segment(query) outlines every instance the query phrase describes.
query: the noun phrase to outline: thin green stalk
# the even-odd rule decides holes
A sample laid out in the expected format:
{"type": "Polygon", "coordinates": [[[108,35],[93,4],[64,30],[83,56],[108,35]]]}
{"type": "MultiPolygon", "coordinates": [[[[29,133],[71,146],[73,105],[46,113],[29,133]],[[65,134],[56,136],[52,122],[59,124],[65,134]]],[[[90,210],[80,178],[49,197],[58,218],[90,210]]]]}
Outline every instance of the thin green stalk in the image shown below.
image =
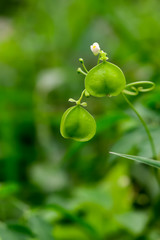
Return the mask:
{"type": "Polygon", "coordinates": [[[155,147],[152,136],[151,135],[151,134],[147,125],[141,116],[137,111],[129,100],[125,95],[125,94],[122,93],[123,96],[125,100],[136,114],[144,127],[146,132],[151,146],[153,157],[155,159],[157,159],[157,156],[155,147]]]}
{"type": "Polygon", "coordinates": [[[86,72],[87,74],[88,72],[88,71],[84,64],[84,60],[82,63],[82,65],[83,67],[86,72]]]}
{"type": "Polygon", "coordinates": [[[100,55],[99,53],[97,64],[98,66],[100,59],[100,55]]]}
{"type": "Polygon", "coordinates": [[[77,72],[82,74],[86,76],[88,74],[86,73],[80,68],[79,69],[78,67],[77,72]]]}
{"type": "Polygon", "coordinates": [[[84,89],[81,94],[80,98],[75,102],[78,104],[80,104],[82,99],[85,92],[85,89],[84,89]]]}

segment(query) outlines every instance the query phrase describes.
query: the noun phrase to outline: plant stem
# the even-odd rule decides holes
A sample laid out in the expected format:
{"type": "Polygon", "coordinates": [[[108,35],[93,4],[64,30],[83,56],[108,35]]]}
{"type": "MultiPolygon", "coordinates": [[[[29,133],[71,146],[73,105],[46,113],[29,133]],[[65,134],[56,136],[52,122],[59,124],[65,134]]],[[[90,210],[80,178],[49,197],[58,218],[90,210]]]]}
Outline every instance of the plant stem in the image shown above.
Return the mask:
{"type": "Polygon", "coordinates": [[[82,74],[86,76],[88,74],[86,73],[80,68],[79,69],[78,67],[77,72],[82,74]]]}
{"type": "Polygon", "coordinates": [[[151,134],[147,125],[141,116],[137,111],[129,100],[125,95],[125,94],[122,93],[123,96],[125,100],[136,114],[144,127],[146,132],[148,136],[149,141],[151,146],[153,157],[155,159],[157,159],[157,156],[155,147],[152,136],[151,135],[151,134]]]}
{"type": "Polygon", "coordinates": [[[75,102],[79,105],[80,105],[82,99],[85,92],[85,89],[84,89],[81,94],[80,98],[75,102]]]}
{"type": "Polygon", "coordinates": [[[83,67],[86,72],[87,74],[88,72],[88,71],[84,64],[84,60],[82,63],[82,65],[83,67]]]}
{"type": "Polygon", "coordinates": [[[100,59],[100,52],[99,54],[97,64],[98,66],[100,59]]]}

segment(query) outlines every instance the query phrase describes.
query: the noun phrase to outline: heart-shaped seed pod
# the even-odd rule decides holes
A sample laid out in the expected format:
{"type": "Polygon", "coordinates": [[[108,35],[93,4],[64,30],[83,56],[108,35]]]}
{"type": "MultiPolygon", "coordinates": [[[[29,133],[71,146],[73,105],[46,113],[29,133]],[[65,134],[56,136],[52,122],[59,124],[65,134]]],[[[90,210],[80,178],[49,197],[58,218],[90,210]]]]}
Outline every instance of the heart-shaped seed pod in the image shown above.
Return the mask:
{"type": "Polygon", "coordinates": [[[115,96],[121,93],[121,91],[125,88],[126,82],[125,77],[123,73],[120,68],[113,64],[109,62],[102,62],[90,70],[87,75],[85,79],[85,87],[87,91],[88,91],[90,95],[97,97],[111,96],[115,96]]]}
{"type": "Polygon", "coordinates": [[[77,105],[75,106],[70,108],[66,110],[62,117],[61,121],[60,128],[61,135],[65,138],[69,138],[73,139],[77,141],[83,142],[88,141],[95,135],[96,129],[96,123],[93,117],[89,112],[79,105],[77,105]]]}

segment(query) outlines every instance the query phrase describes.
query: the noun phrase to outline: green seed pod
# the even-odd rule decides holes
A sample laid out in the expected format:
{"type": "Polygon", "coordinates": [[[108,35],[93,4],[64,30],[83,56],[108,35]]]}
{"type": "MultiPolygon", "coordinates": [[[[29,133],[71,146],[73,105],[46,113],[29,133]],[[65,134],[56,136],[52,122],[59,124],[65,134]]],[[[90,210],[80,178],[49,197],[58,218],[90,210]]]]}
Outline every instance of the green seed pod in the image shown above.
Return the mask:
{"type": "Polygon", "coordinates": [[[79,105],[76,105],[66,110],[62,117],[61,122],[60,129],[61,135],[65,138],[69,138],[73,139],[77,141],[83,142],[88,141],[95,135],[96,129],[96,123],[93,117],[89,112],[79,105]]]}
{"type": "Polygon", "coordinates": [[[87,91],[88,91],[90,95],[97,97],[111,96],[115,96],[119,94],[125,88],[126,82],[125,77],[123,73],[120,68],[113,64],[109,62],[102,62],[90,70],[87,75],[85,79],[85,87],[87,91]]]}

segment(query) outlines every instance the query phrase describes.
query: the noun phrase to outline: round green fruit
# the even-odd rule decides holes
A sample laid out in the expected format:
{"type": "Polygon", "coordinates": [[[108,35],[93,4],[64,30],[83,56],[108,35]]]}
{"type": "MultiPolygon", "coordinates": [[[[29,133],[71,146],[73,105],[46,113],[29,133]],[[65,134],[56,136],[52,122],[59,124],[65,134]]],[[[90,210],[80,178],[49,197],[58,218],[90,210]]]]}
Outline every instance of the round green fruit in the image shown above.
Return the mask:
{"type": "Polygon", "coordinates": [[[79,105],[77,105],[75,106],[70,108],[66,110],[62,117],[61,121],[60,128],[61,135],[65,138],[69,138],[73,139],[77,141],[83,142],[88,141],[95,135],[96,129],[96,123],[93,117],[89,112],[79,105]]]}
{"type": "Polygon", "coordinates": [[[88,91],[90,95],[97,97],[111,96],[115,96],[121,93],[121,91],[125,88],[126,82],[125,77],[123,73],[120,68],[113,64],[109,62],[102,62],[90,70],[87,75],[85,79],[85,87],[87,91],[88,91]]]}

